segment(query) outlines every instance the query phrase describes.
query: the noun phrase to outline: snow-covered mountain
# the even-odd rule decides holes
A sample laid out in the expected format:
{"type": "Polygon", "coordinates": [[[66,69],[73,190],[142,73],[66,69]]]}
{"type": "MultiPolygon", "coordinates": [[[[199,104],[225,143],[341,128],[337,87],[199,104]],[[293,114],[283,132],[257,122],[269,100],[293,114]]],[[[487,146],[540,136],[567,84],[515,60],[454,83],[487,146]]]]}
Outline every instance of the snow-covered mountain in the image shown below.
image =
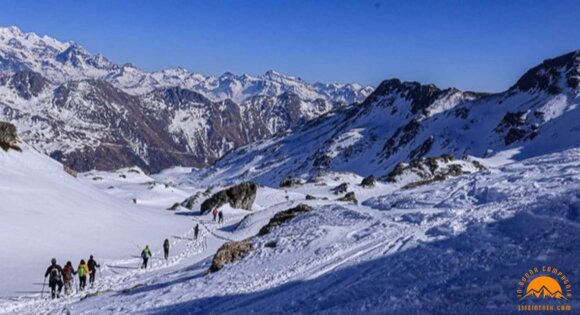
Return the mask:
{"type": "Polygon", "coordinates": [[[484,157],[506,149],[520,148],[519,159],[579,146],[580,135],[580,51],[575,51],[547,61],[527,71],[513,87],[502,93],[492,94],[465,92],[453,89],[442,90],[433,85],[423,85],[416,82],[402,82],[396,79],[386,80],[362,103],[317,118],[286,135],[281,135],[236,149],[217,162],[214,166],[195,175],[198,180],[235,182],[249,179],[274,186],[286,177],[311,177],[325,171],[347,171],[366,176],[372,174],[377,177],[387,175],[398,163],[411,161],[427,156],[453,155],[459,158],[468,155],[484,157]]]}
{"type": "Polygon", "coordinates": [[[235,75],[228,72],[218,78],[192,73],[180,68],[148,73],[128,64],[119,67],[101,55],[92,55],[74,42],[63,43],[49,37],[23,32],[16,27],[0,28],[0,119],[10,121],[18,126],[23,139],[38,149],[78,170],[107,169],[136,165],[152,172],[176,165],[205,166],[232,149],[295,127],[324,113],[364,99],[373,89],[356,84],[309,84],[299,79],[271,71],[261,76],[235,75]]]}
{"type": "Polygon", "coordinates": [[[202,94],[212,101],[230,100],[239,103],[250,97],[258,95],[269,96],[276,96],[289,92],[298,95],[301,99],[310,100],[322,99],[332,103],[344,103],[348,104],[362,100],[372,92],[372,87],[358,84],[330,84],[320,83],[310,84],[299,78],[285,75],[272,70],[258,76],[238,75],[227,72],[218,77],[189,72],[183,68],[169,69],[147,73],[131,64],[116,65],[101,54],[92,54],[74,42],[62,42],[47,36],[39,36],[34,33],[26,33],[15,27],[0,27],[0,71],[14,72],[28,70],[36,72],[55,83],[62,83],[73,80],[94,79],[104,80],[132,95],[146,94],[158,88],[177,87],[192,90],[202,94]]]}

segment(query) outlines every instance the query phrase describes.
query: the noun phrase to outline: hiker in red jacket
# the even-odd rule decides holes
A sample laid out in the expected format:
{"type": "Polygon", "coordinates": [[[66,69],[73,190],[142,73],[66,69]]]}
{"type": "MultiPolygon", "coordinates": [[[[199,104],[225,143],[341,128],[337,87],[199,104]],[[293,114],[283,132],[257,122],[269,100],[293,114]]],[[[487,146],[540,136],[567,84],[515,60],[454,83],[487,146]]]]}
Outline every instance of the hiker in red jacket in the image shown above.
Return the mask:
{"type": "Polygon", "coordinates": [[[217,221],[216,220],[217,214],[218,216],[218,212],[217,208],[214,208],[212,212],[213,218],[213,222],[217,221]]]}
{"type": "Polygon", "coordinates": [[[69,295],[73,293],[73,285],[74,275],[76,275],[76,273],[72,265],[71,261],[68,261],[63,269],[64,290],[65,294],[65,295],[69,295]]]}

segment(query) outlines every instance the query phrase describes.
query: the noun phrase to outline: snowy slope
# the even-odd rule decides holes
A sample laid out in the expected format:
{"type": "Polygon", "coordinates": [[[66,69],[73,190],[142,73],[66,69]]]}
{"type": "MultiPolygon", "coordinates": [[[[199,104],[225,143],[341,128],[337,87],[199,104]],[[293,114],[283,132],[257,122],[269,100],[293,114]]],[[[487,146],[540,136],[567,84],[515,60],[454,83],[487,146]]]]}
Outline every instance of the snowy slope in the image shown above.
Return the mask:
{"type": "MultiPolygon", "coordinates": [[[[202,225],[202,239],[181,248],[168,263],[157,263],[153,269],[141,272],[132,270],[106,275],[85,299],[83,293],[62,301],[50,302],[36,298],[0,301],[0,308],[9,313],[140,314],[176,314],[303,313],[348,314],[363,312],[373,314],[414,314],[435,313],[458,314],[498,314],[515,313],[518,302],[515,292],[519,277],[531,267],[538,265],[556,266],[572,279],[580,277],[578,229],[580,150],[574,149],[521,161],[498,164],[498,159],[481,159],[488,170],[409,190],[401,189],[401,185],[380,183],[370,189],[357,186],[362,177],[347,173],[331,173],[318,178],[317,182],[283,190],[260,187],[253,214],[226,208],[226,225],[211,224],[207,216],[191,218],[202,225]],[[255,252],[213,274],[206,274],[211,257],[219,245],[230,239],[241,240],[253,235],[277,212],[291,207],[299,203],[307,203],[315,207],[312,212],[284,224],[267,235],[252,239],[255,252]],[[332,193],[332,188],[345,181],[360,201],[358,205],[334,201],[338,196],[332,193]],[[328,199],[304,201],[306,194],[328,199]],[[273,248],[264,245],[276,242],[273,248]]],[[[577,298],[570,301],[573,309],[580,307],[577,298]]]]}
{"type": "Polygon", "coordinates": [[[232,182],[244,180],[255,180],[263,184],[276,185],[285,177],[310,177],[325,171],[349,171],[365,176],[372,174],[378,177],[386,175],[400,162],[407,162],[424,157],[433,157],[448,153],[460,159],[467,155],[486,157],[507,149],[521,148],[519,159],[580,146],[580,50],[546,61],[529,71],[509,90],[496,94],[487,94],[464,92],[454,89],[442,90],[433,85],[422,85],[416,82],[402,82],[396,79],[386,80],[362,103],[317,118],[290,133],[263,140],[232,151],[211,167],[194,174],[195,180],[232,182]]]}
{"type": "MultiPolygon", "coordinates": [[[[160,243],[166,237],[186,231],[190,224],[184,218],[169,214],[159,208],[133,205],[130,200],[123,200],[109,196],[93,186],[73,177],[65,172],[61,164],[37,152],[28,145],[24,145],[22,152],[0,150],[0,192],[1,196],[0,245],[0,261],[2,261],[0,291],[0,296],[15,296],[38,291],[42,285],[43,273],[53,256],[63,265],[67,260],[72,260],[76,267],[81,258],[87,259],[90,254],[94,254],[99,260],[126,257],[128,253],[139,254],[139,245],[160,243]]],[[[182,199],[178,193],[174,200],[182,199]]]]}

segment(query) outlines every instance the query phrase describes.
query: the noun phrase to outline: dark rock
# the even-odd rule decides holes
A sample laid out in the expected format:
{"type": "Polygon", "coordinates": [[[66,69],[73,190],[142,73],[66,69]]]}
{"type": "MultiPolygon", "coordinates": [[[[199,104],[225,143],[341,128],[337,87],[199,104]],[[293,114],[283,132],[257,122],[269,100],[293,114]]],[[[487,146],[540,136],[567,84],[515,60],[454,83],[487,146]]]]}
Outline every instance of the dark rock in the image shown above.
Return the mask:
{"type": "Polygon", "coordinates": [[[70,175],[76,178],[77,176],[77,172],[73,169],[67,166],[68,165],[63,165],[63,170],[70,175]]]}
{"type": "Polygon", "coordinates": [[[264,247],[269,248],[275,248],[277,246],[277,242],[275,241],[269,241],[271,242],[266,242],[268,243],[264,244],[264,247]]]}
{"type": "Polygon", "coordinates": [[[358,204],[358,200],[357,200],[354,192],[349,192],[345,194],[346,195],[338,199],[336,200],[338,201],[348,202],[352,202],[356,205],[358,204]]]}
{"type": "Polygon", "coordinates": [[[309,212],[313,210],[312,207],[304,204],[300,204],[293,208],[280,212],[279,212],[270,219],[269,223],[262,227],[259,232],[257,236],[262,236],[267,234],[271,232],[275,228],[284,223],[291,220],[296,217],[309,212]]]}
{"type": "Polygon", "coordinates": [[[175,203],[169,208],[166,209],[169,210],[173,211],[178,210],[181,205],[181,204],[177,202],[175,203]]]}
{"type": "Polygon", "coordinates": [[[513,143],[521,140],[525,138],[527,134],[526,131],[518,128],[510,128],[504,139],[504,141],[505,145],[509,145],[513,143]]]}
{"type": "Polygon", "coordinates": [[[5,122],[0,122],[0,147],[5,151],[12,149],[17,151],[21,151],[21,149],[18,145],[18,139],[17,128],[13,124],[5,122]]]}
{"type": "Polygon", "coordinates": [[[229,203],[231,207],[244,209],[246,210],[250,210],[256,197],[257,191],[257,184],[250,182],[245,182],[221,191],[213,195],[202,203],[200,209],[201,214],[207,213],[213,209],[221,206],[227,203],[229,203]]]}
{"type": "Polygon", "coordinates": [[[373,175],[369,175],[362,180],[360,185],[363,187],[374,187],[376,184],[376,180],[373,175]]]}
{"type": "Polygon", "coordinates": [[[434,142],[434,138],[435,137],[431,136],[425,140],[421,145],[412,150],[408,156],[409,159],[412,160],[423,157],[430,151],[432,146],[434,142]]]}
{"type": "Polygon", "coordinates": [[[302,185],[302,181],[300,179],[286,178],[282,180],[279,185],[280,188],[284,188],[297,187],[302,185]]]}
{"type": "Polygon", "coordinates": [[[580,74],[579,70],[580,56],[580,50],[577,50],[552,59],[547,59],[541,64],[528,70],[516,83],[510,90],[530,91],[534,90],[545,91],[551,94],[556,94],[561,92],[560,85],[562,81],[566,82],[570,88],[578,88],[580,85],[580,74]]]}
{"type": "Polygon", "coordinates": [[[201,196],[201,192],[197,192],[196,194],[189,197],[182,202],[181,205],[182,206],[190,210],[192,210],[195,204],[199,199],[201,196]]]}
{"type": "Polygon", "coordinates": [[[340,194],[347,192],[348,188],[348,183],[341,183],[341,184],[332,189],[332,192],[337,195],[340,194]]]}
{"type": "Polygon", "coordinates": [[[306,200],[316,200],[317,198],[311,195],[307,194],[305,197],[306,200]]]}
{"type": "Polygon", "coordinates": [[[210,273],[216,272],[223,268],[227,264],[237,261],[253,250],[253,247],[249,239],[241,241],[231,241],[226,243],[219,248],[214,257],[211,265],[209,269],[210,273]]]}

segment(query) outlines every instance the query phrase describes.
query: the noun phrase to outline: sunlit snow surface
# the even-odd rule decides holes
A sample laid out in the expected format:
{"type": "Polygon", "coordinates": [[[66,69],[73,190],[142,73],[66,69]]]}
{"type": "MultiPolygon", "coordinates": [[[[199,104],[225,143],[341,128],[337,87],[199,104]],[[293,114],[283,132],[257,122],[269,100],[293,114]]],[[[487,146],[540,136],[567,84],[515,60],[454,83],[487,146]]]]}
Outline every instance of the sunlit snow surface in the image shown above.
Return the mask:
{"type": "MultiPolygon", "coordinates": [[[[87,293],[77,294],[60,301],[40,300],[40,286],[23,285],[20,299],[5,298],[0,301],[0,313],[19,313],[123,314],[130,313],[162,314],[233,313],[375,313],[379,314],[470,313],[514,313],[518,302],[515,294],[518,278],[532,266],[553,265],[564,271],[570,279],[580,279],[580,208],[580,148],[515,162],[510,162],[511,152],[493,160],[481,160],[490,170],[404,191],[399,185],[378,183],[374,188],[360,188],[361,177],[347,173],[330,173],[317,182],[285,190],[261,187],[252,212],[224,207],[226,221],[224,225],[213,224],[208,216],[187,215],[186,210],[174,214],[164,209],[174,194],[176,199],[197,191],[193,182],[188,181],[187,169],[176,169],[151,177],[123,170],[118,173],[82,174],[78,186],[124,210],[108,210],[107,216],[131,217],[131,208],[140,211],[139,220],[120,237],[115,237],[114,229],[100,234],[98,239],[103,243],[113,238],[118,247],[110,253],[104,250],[98,255],[104,259],[103,275],[95,288],[88,291],[97,295],[81,300],[87,293]],[[217,248],[227,240],[241,240],[253,235],[277,212],[287,209],[299,203],[309,203],[315,210],[283,225],[268,235],[253,239],[254,252],[214,274],[206,274],[212,256],[217,248]],[[153,269],[144,271],[136,270],[139,247],[135,245],[150,242],[156,252],[153,269]],[[359,199],[359,205],[334,201],[338,196],[331,193],[331,188],[346,181],[359,199]],[[169,236],[174,247],[168,263],[157,258],[163,234],[169,236]],[[191,228],[196,221],[202,225],[202,241],[191,241],[191,228]],[[304,201],[306,194],[329,199],[304,201]],[[148,227],[149,233],[140,234],[140,222],[148,227]],[[264,247],[270,240],[278,243],[275,248],[264,247]],[[87,185],[92,182],[99,188],[100,193],[87,185]],[[90,176],[100,176],[102,180],[93,181],[90,176]],[[132,205],[131,198],[137,198],[137,205],[132,205]],[[120,173],[130,175],[119,179],[120,173]]],[[[32,264],[13,267],[15,273],[35,275],[29,281],[40,282],[49,251],[29,256],[29,252],[48,246],[54,249],[42,232],[47,220],[34,220],[36,205],[17,213],[30,229],[41,233],[31,242],[18,251],[32,264]]],[[[100,246],[82,224],[69,226],[71,248],[100,246]]],[[[7,255],[17,239],[3,245],[2,264],[18,259],[7,255]]],[[[2,182],[0,187],[25,196],[24,187],[2,182]]],[[[62,185],[77,179],[56,180],[58,166],[51,165],[56,170],[43,176],[62,185]]],[[[63,207],[51,207],[44,203],[46,211],[69,214],[63,207]]],[[[20,231],[23,223],[11,222],[14,232],[20,231]]],[[[580,307],[577,299],[571,299],[573,308],[580,307]]],[[[90,208],[96,216],[97,201],[90,208]]],[[[7,169],[2,168],[2,178],[7,178],[7,169]]]]}

